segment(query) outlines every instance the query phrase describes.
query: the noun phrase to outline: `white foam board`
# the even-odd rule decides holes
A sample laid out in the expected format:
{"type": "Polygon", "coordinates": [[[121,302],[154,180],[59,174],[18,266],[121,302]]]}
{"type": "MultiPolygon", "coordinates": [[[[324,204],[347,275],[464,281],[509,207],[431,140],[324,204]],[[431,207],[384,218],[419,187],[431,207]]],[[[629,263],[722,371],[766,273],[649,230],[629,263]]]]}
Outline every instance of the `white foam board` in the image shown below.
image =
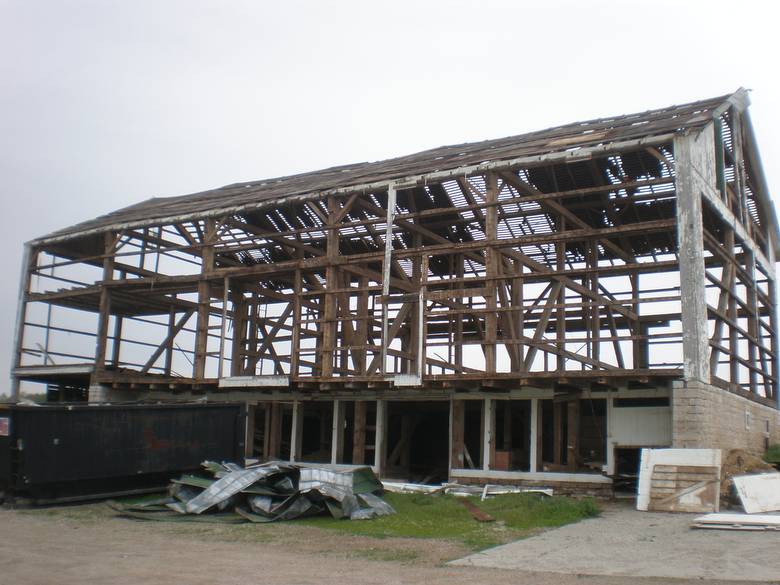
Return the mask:
{"type": "Polygon", "coordinates": [[[774,511],[780,511],[780,473],[767,473],[765,474],[736,476],[732,478],[737,492],[746,513],[751,514],[774,511]]]}

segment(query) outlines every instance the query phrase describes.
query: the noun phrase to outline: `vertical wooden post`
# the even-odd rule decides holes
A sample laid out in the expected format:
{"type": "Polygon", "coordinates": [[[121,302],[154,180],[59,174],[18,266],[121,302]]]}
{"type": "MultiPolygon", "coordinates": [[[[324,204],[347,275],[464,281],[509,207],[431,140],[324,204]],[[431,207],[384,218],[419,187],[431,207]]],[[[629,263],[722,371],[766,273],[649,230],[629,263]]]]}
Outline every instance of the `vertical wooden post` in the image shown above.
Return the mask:
{"type": "MultiPolygon", "coordinates": [[[[123,325],[123,317],[120,315],[115,315],[114,328],[112,336],[112,350],[110,363],[113,368],[119,368],[121,349],[121,341],[123,325]]],[[[51,305],[49,305],[49,310],[47,322],[47,336],[45,348],[48,353],[48,327],[50,323],[51,312],[50,314],[51,305]]],[[[120,278],[124,279],[126,275],[124,271],[120,271],[120,278]]],[[[52,267],[52,274],[54,270],[52,267]]]]}
{"type": "Polygon", "coordinates": [[[263,430],[263,450],[262,455],[264,460],[266,461],[270,459],[271,434],[271,415],[272,407],[270,402],[264,402],[263,405],[264,425],[263,430]]]}
{"type": "MultiPolygon", "coordinates": [[[[601,313],[601,309],[598,303],[591,299],[590,322],[591,326],[590,341],[592,349],[591,356],[595,361],[600,361],[600,350],[601,344],[600,340],[601,328],[601,322],[600,317],[601,313]]],[[[594,242],[588,243],[588,265],[595,270],[590,273],[590,288],[594,295],[599,295],[599,278],[597,270],[598,266],[598,251],[594,242]]],[[[635,301],[632,305],[632,310],[638,314],[638,305],[635,301]]]]}
{"type": "Polygon", "coordinates": [[[538,397],[531,399],[531,420],[529,442],[529,471],[533,473],[538,472],[540,468],[541,448],[541,434],[542,430],[541,419],[541,406],[538,397]]]}
{"type": "Polygon", "coordinates": [[[387,422],[387,402],[382,399],[377,399],[376,404],[375,444],[374,471],[380,479],[384,473],[385,465],[387,443],[386,445],[387,422]]]}
{"type": "MultiPolygon", "coordinates": [[[[412,416],[406,413],[401,415],[401,436],[399,442],[393,450],[397,451],[400,445],[399,462],[401,467],[407,470],[410,468],[411,444],[411,436],[413,429],[413,423],[412,416]]],[[[394,458],[391,453],[390,464],[394,463],[394,458]]]]}
{"type": "Polygon", "coordinates": [[[352,463],[359,465],[365,464],[366,428],[367,402],[363,401],[354,401],[354,419],[353,440],[352,463]]]}
{"type": "Polygon", "coordinates": [[[483,470],[487,471],[491,469],[493,465],[495,448],[495,434],[494,430],[495,424],[495,401],[490,398],[484,398],[483,417],[483,455],[482,460],[483,466],[483,470]]]}
{"type": "Polygon", "coordinates": [[[338,399],[333,401],[332,433],[331,446],[331,464],[343,463],[344,451],[344,438],[345,414],[345,402],[338,399]]]}
{"type": "Polygon", "coordinates": [[[395,213],[396,195],[396,191],[394,186],[390,185],[388,188],[388,199],[386,211],[385,252],[383,261],[382,302],[382,328],[381,351],[381,374],[387,373],[387,352],[389,345],[388,334],[389,336],[389,301],[393,243],[393,226],[395,213]]]}
{"type": "MultiPolygon", "coordinates": [[[[740,380],[739,343],[739,332],[735,326],[729,325],[729,343],[730,357],[729,362],[730,382],[734,385],[740,385],[740,380]]],[[[737,278],[732,278],[729,284],[728,304],[728,316],[731,323],[738,324],[737,282],[737,278]]]]}
{"type": "MultiPolygon", "coordinates": [[[[369,292],[366,290],[369,285],[369,281],[367,277],[361,276],[358,281],[358,289],[357,312],[358,318],[356,336],[356,341],[359,345],[364,346],[368,344],[369,319],[369,292]]],[[[361,347],[353,352],[355,359],[355,369],[359,375],[365,375],[367,363],[367,351],[365,347],[361,347]]]]}
{"type": "Polygon", "coordinates": [[[301,302],[302,294],[302,274],[300,269],[295,270],[294,283],[293,314],[292,324],[290,367],[290,375],[291,379],[297,377],[299,372],[300,356],[300,335],[303,325],[301,322],[302,306],[301,302]]]}
{"type": "MultiPolygon", "coordinates": [[[[769,309],[770,311],[770,327],[776,333],[770,336],[770,350],[771,356],[770,373],[774,380],[772,384],[772,395],[775,399],[777,403],[777,408],[780,409],[780,364],[777,363],[780,358],[780,341],[777,334],[780,321],[778,318],[777,293],[778,293],[776,280],[773,274],[768,283],[768,295],[771,302],[769,309]]],[[[770,247],[770,260],[774,263],[774,253],[770,247]]]]}
{"type": "Polygon", "coordinates": [[[611,392],[609,392],[606,401],[606,423],[607,429],[606,446],[606,457],[607,475],[614,476],[616,472],[615,445],[612,439],[613,435],[614,417],[614,399],[611,392]]]}
{"type": "Polygon", "coordinates": [[[450,469],[463,469],[465,466],[465,455],[464,451],[465,439],[465,400],[451,399],[451,446],[450,469]]]}
{"type": "Polygon", "coordinates": [[[230,376],[240,376],[243,370],[244,346],[246,341],[247,319],[247,304],[244,297],[244,291],[240,284],[234,282],[231,292],[231,299],[233,310],[233,325],[231,349],[231,353],[230,376]]]}
{"type": "MultiPolygon", "coordinates": [[[[175,341],[175,337],[171,335],[176,323],[176,313],[175,304],[170,304],[167,331],[167,341],[165,349],[164,368],[164,373],[167,377],[171,375],[173,358],[173,354],[175,341]]],[[[173,297],[174,302],[177,296],[175,293],[173,297]]]]}
{"type": "Polygon", "coordinates": [[[417,374],[421,383],[425,373],[426,361],[426,342],[427,334],[426,307],[427,277],[429,265],[429,258],[427,254],[423,254],[420,265],[420,286],[419,290],[417,323],[418,327],[417,338],[417,347],[415,348],[417,364],[417,374]]]}
{"type": "Polygon", "coordinates": [[[293,401],[292,419],[290,443],[291,446],[290,457],[291,462],[300,461],[301,457],[303,422],[303,403],[297,399],[293,401]]]}
{"type": "MultiPolygon", "coordinates": [[[[47,303],[47,311],[45,335],[43,351],[43,366],[48,365],[50,361],[54,363],[49,354],[50,346],[50,340],[52,320],[52,315],[53,307],[51,303],[47,303]]],[[[50,269],[50,275],[54,277],[55,271],[54,265],[50,269]]],[[[20,302],[21,303],[27,302],[23,298],[20,302]]],[[[60,395],[60,399],[64,398],[60,395]]],[[[24,278],[23,274],[22,278],[24,278]]]]}
{"type": "Polygon", "coordinates": [[[229,295],[230,281],[229,277],[224,277],[223,282],[223,300],[220,331],[220,336],[218,362],[218,367],[217,378],[222,378],[223,376],[225,356],[226,338],[227,328],[229,295]]]}
{"type": "Polygon", "coordinates": [[[502,402],[503,406],[503,427],[502,450],[511,451],[512,447],[512,410],[511,406],[512,402],[511,400],[506,400],[502,402]]]}
{"type": "MultiPolygon", "coordinates": [[[[109,287],[105,285],[101,285],[100,290],[98,325],[96,345],[95,371],[105,370],[108,331],[110,316],[110,292],[109,287]]],[[[114,256],[116,240],[116,235],[112,232],[108,232],[104,234],[104,248],[103,273],[102,278],[105,283],[113,279],[114,261],[114,256]]]]}
{"type": "Polygon", "coordinates": [[[554,451],[553,462],[556,465],[561,465],[562,463],[563,426],[563,404],[554,400],[553,403],[553,422],[554,426],[553,431],[553,447],[554,451]]]}
{"type": "MultiPolygon", "coordinates": [[[[354,350],[350,348],[355,345],[353,323],[350,302],[351,296],[349,292],[339,292],[337,295],[337,333],[340,328],[340,339],[339,366],[344,376],[350,371],[350,355],[354,364],[354,350]]],[[[338,280],[338,288],[342,291],[348,291],[351,287],[352,278],[349,273],[342,271],[338,280]]]]}
{"type": "MultiPolygon", "coordinates": [[[[556,362],[556,369],[560,372],[565,371],[565,358],[563,353],[565,350],[566,326],[566,311],[565,304],[566,290],[565,286],[560,286],[558,290],[557,308],[555,309],[556,321],[556,347],[557,351],[556,362]]],[[[565,242],[556,242],[556,270],[562,272],[565,268],[565,242]]],[[[560,226],[560,230],[566,230],[566,222],[564,217],[560,216],[559,220],[560,226]]]]}
{"type": "Polygon", "coordinates": [[[322,358],[321,369],[322,378],[332,377],[335,354],[337,327],[337,304],[338,300],[336,291],[339,286],[338,272],[335,263],[339,255],[339,234],[338,227],[334,224],[335,216],[338,210],[335,196],[331,194],[327,196],[328,215],[326,250],[327,263],[324,297],[323,331],[321,353],[322,358]]]}
{"type": "Polygon", "coordinates": [[[277,459],[280,457],[281,445],[282,418],[283,414],[282,404],[278,402],[271,402],[270,406],[268,419],[270,419],[268,438],[268,459],[277,459]]]}
{"type": "Polygon", "coordinates": [[[486,187],[486,196],[485,227],[486,246],[485,251],[486,264],[485,271],[486,278],[485,287],[485,304],[486,302],[484,352],[486,373],[491,374],[496,372],[497,362],[496,354],[497,332],[497,320],[496,277],[498,273],[497,259],[497,253],[494,248],[497,238],[497,226],[498,208],[496,204],[498,199],[498,188],[496,173],[488,172],[485,177],[486,187]]]}
{"type": "Polygon", "coordinates": [[[254,404],[247,404],[246,436],[245,439],[245,456],[250,458],[255,456],[254,449],[255,421],[255,417],[257,406],[254,404]]]}
{"type": "Polygon", "coordinates": [[[209,217],[205,222],[205,230],[201,249],[202,261],[201,271],[202,277],[198,284],[198,304],[193,377],[198,380],[202,380],[205,376],[208,348],[209,323],[211,296],[211,289],[210,282],[204,278],[211,274],[214,268],[214,249],[213,245],[216,238],[216,221],[209,217]]]}
{"type": "MultiPolygon", "coordinates": [[[[648,367],[649,357],[649,340],[644,338],[649,332],[649,329],[645,326],[637,319],[631,323],[631,334],[637,338],[632,341],[633,369],[643,369],[648,367]]],[[[631,284],[632,298],[637,299],[640,293],[640,274],[633,274],[628,276],[631,284]]],[[[638,314],[639,304],[634,306],[633,311],[638,314]]]]}
{"type": "Polygon", "coordinates": [[[711,122],[700,131],[675,135],[674,142],[676,177],[677,230],[678,239],[684,372],[685,378],[709,383],[709,342],[704,254],[703,247],[702,189],[710,186],[715,189],[715,165],[713,128],[711,122]]]}
{"type": "Polygon", "coordinates": [[[112,348],[112,353],[110,362],[112,367],[116,368],[119,366],[123,320],[122,316],[118,315],[115,317],[114,326],[112,348]]]}
{"type": "MultiPolygon", "coordinates": [[[[401,337],[401,351],[414,355],[411,359],[402,358],[401,363],[401,372],[407,374],[418,374],[420,367],[420,356],[418,350],[418,341],[421,341],[421,333],[420,328],[422,324],[421,314],[422,300],[421,298],[423,285],[421,273],[422,255],[410,258],[412,265],[412,281],[418,284],[418,297],[417,310],[410,311],[408,333],[401,337]]],[[[412,236],[412,247],[419,249],[422,245],[422,238],[418,233],[412,236]]]]}
{"type": "MultiPolygon", "coordinates": [[[[455,316],[455,325],[454,342],[455,346],[454,351],[455,364],[458,372],[462,372],[463,364],[463,323],[464,315],[458,312],[455,316]]],[[[456,266],[456,271],[455,275],[458,279],[462,279],[464,276],[464,254],[458,254],[455,256],[456,266]]]]}
{"type": "Polygon", "coordinates": [[[567,404],[567,459],[568,469],[572,472],[576,472],[578,468],[579,430],[580,399],[576,398],[571,400],[567,404]]]}
{"type": "MultiPolygon", "coordinates": [[[[748,333],[753,340],[760,341],[761,332],[758,312],[758,308],[756,274],[756,264],[755,255],[750,251],[746,251],[744,255],[745,259],[745,267],[749,277],[749,281],[746,285],[747,306],[748,310],[747,319],[747,327],[748,333]]],[[[758,348],[755,341],[748,340],[748,360],[751,365],[758,366],[759,364],[758,348]]],[[[758,393],[758,374],[756,369],[749,368],[749,386],[751,393],[758,393]]],[[[760,359],[764,360],[763,352],[760,359]]],[[[771,395],[767,393],[767,398],[771,395]]]]}
{"type": "MultiPolygon", "coordinates": [[[[523,266],[516,258],[514,262],[515,271],[517,275],[512,281],[511,294],[511,305],[513,310],[510,314],[510,317],[516,324],[515,328],[518,339],[524,337],[525,318],[524,311],[523,266]]],[[[516,362],[513,371],[524,371],[524,344],[516,344],[515,359],[516,362]]]]}
{"type": "Polygon", "coordinates": [[[257,362],[259,358],[258,354],[259,330],[259,297],[257,292],[253,292],[251,298],[248,308],[248,326],[246,359],[243,360],[242,371],[242,375],[255,375],[257,362]]]}

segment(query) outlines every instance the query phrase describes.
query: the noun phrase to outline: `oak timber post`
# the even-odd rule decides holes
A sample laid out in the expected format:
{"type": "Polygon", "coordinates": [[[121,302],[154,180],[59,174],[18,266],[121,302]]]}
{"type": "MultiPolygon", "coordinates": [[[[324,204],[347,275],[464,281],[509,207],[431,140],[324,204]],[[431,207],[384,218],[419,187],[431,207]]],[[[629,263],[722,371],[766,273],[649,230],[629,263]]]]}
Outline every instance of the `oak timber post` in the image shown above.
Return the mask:
{"type": "Polygon", "coordinates": [[[496,278],[498,273],[497,258],[498,252],[493,248],[497,242],[498,194],[498,181],[495,173],[487,173],[485,178],[486,188],[485,233],[485,274],[486,278],[485,285],[485,335],[484,352],[486,373],[491,374],[496,372],[497,362],[496,354],[497,332],[497,321],[496,278]]]}
{"type": "Polygon", "coordinates": [[[492,469],[495,450],[495,401],[490,398],[485,398],[483,402],[483,423],[482,427],[483,433],[483,439],[482,443],[483,449],[482,460],[484,472],[492,469]]]}
{"type": "Polygon", "coordinates": [[[103,271],[102,278],[103,282],[100,287],[100,294],[96,343],[95,362],[95,371],[101,371],[105,369],[109,323],[111,312],[111,304],[110,291],[107,283],[113,279],[114,263],[114,253],[117,240],[116,235],[112,232],[108,232],[104,234],[104,248],[103,271]]]}
{"type": "Polygon", "coordinates": [[[205,226],[201,251],[202,258],[201,273],[201,279],[198,283],[198,301],[193,378],[201,381],[205,376],[208,351],[209,324],[211,295],[211,283],[205,278],[214,270],[214,242],[216,238],[216,221],[212,218],[208,218],[204,220],[205,226]]]}
{"type": "Polygon", "coordinates": [[[683,349],[684,373],[686,380],[697,380],[708,383],[710,379],[708,352],[709,344],[703,236],[702,189],[716,189],[716,177],[713,126],[711,122],[700,131],[676,135],[674,139],[674,151],[677,171],[676,184],[677,219],[683,349]]]}
{"type": "Polygon", "coordinates": [[[331,194],[327,196],[327,230],[326,253],[327,260],[324,299],[324,306],[321,348],[321,376],[325,378],[332,377],[334,364],[337,329],[337,305],[338,299],[336,291],[339,287],[338,278],[338,273],[335,263],[339,255],[339,231],[335,221],[335,217],[338,210],[335,196],[331,194]]]}
{"type": "Polygon", "coordinates": [[[387,371],[387,354],[390,341],[388,338],[389,332],[389,309],[390,281],[392,261],[393,241],[393,226],[395,213],[396,195],[396,191],[394,185],[388,185],[386,216],[385,245],[382,273],[382,331],[380,359],[381,359],[380,372],[384,375],[387,371]]]}
{"type": "Polygon", "coordinates": [[[353,438],[352,461],[353,464],[361,465],[365,464],[366,436],[367,402],[359,400],[354,402],[354,421],[353,438]]]}

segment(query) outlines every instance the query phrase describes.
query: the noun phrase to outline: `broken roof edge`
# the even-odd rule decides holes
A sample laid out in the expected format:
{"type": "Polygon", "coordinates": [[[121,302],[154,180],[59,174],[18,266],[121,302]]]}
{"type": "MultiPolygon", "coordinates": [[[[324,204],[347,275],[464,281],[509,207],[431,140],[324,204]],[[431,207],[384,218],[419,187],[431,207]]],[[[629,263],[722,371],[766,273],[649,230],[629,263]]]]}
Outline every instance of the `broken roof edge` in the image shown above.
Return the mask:
{"type": "MultiPolygon", "coordinates": [[[[248,211],[256,211],[283,202],[311,201],[321,199],[328,194],[343,195],[387,190],[391,186],[397,189],[403,189],[426,184],[452,177],[473,175],[493,170],[502,170],[523,165],[542,164],[554,161],[571,161],[591,158],[594,153],[622,150],[636,146],[649,146],[661,144],[671,140],[677,132],[669,132],[657,135],[649,135],[642,138],[625,141],[610,142],[590,147],[583,147],[577,150],[561,150],[539,155],[533,155],[511,159],[491,161],[483,164],[458,167],[394,179],[351,185],[320,191],[309,191],[241,205],[220,207],[197,213],[191,213],[154,217],[127,222],[120,222],[109,225],[61,234],[57,232],[28,241],[25,245],[36,246],[58,243],[83,237],[118,230],[153,226],[192,220],[210,218],[248,211]]],[[[155,197],[112,212],[117,213],[137,207],[155,199],[155,197]]]]}
{"type": "MultiPolygon", "coordinates": [[[[339,165],[315,171],[275,178],[234,183],[213,189],[177,196],[151,198],[29,241],[27,245],[36,247],[68,241],[111,231],[161,225],[260,210],[280,203],[317,200],[328,194],[338,195],[387,190],[391,185],[398,189],[417,186],[457,176],[467,176],[500,169],[590,158],[596,153],[629,148],[633,146],[663,143],[682,131],[702,126],[714,120],[733,106],[749,119],[747,109],[750,103],[749,90],[741,87],[733,93],[697,101],[616,116],[598,118],[565,124],[514,136],[477,142],[441,146],[408,155],[366,163],[339,165]],[[447,167],[426,172],[361,183],[347,183],[324,189],[292,189],[289,193],[263,199],[258,193],[258,200],[231,205],[217,206],[202,210],[189,210],[182,213],[154,213],[161,210],[151,210],[148,216],[122,221],[121,216],[110,222],[111,216],[147,207],[152,201],[187,202],[198,197],[210,196],[216,199],[221,191],[259,186],[328,173],[369,165],[378,165],[448,150],[457,150],[486,144],[485,155],[494,147],[488,145],[501,141],[516,141],[518,144],[569,128],[593,126],[619,120],[639,119],[699,105],[710,109],[702,119],[693,118],[676,129],[660,133],[648,133],[643,136],[629,140],[613,140],[587,146],[567,142],[558,149],[518,157],[498,158],[477,164],[447,167]],[[104,219],[105,223],[93,226],[98,219],[104,219]]],[[[770,198],[752,129],[748,122],[748,150],[755,155],[757,179],[760,184],[757,195],[771,224],[767,229],[772,240],[774,253],[780,256],[780,233],[774,206],[770,198]]]]}

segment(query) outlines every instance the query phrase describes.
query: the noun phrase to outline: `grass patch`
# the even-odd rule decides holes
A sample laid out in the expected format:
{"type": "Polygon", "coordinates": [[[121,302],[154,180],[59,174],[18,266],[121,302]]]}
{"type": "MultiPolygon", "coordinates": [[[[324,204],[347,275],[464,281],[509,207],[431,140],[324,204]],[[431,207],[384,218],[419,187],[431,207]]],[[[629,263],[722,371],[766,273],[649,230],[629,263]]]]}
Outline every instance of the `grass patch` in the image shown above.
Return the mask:
{"type": "Polygon", "coordinates": [[[775,444],[770,446],[765,455],[764,460],[769,463],[776,464],[780,464],[780,444],[775,444]]]}
{"type": "MultiPolygon", "coordinates": [[[[542,529],[560,526],[598,515],[600,510],[592,498],[576,499],[561,496],[549,497],[532,494],[510,494],[497,496],[482,501],[477,497],[468,498],[478,507],[495,518],[495,522],[483,523],[475,520],[461,502],[462,498],[450,495],[402,494],[387,493],[385,499],[396,508],[397,514],[365,521],[336,520],[326,515],[301,519],[284,524],[293,530],[284,530],[280,524],[230,524],[175,522],[151,522],[150,529],[169,534],[210,540],[257,543],[285,542],[289,538],[301,538],[301,528],[306,533],[306,526],[352,535],[380,538],[396,537],[446,540],[459,543],[472,550],[479,550],[528,536],[542,529]]],[[[90,524],[115,518],[117,514],[101,501],[79,505],[57,506],[19,510],[23,514],[54,517],[90,524]]],[[[419,560],[417,551],[394,547],[389,545],[353,549],[349,555],[366,559],[409,563],[419,560]]],[[[160,494],[122,498],[123,503],[139,503],[159,498],[160,494]]]]}
{"type": "Polygon", "coordinates": [[[94,523],[111,517],[115,514],[102,503],[89,502],[85,503],[61,505],[50,505],[41,507],[19,508],[16,511],[21,514],[35,516],[58,518],[73,520],[85,523],[94,523]]]}
{"type": "MultiPolygon", "coordinates": [[[[18,513],[36,516],[47,516],[86,522],[94,522],[114,517],[116,513],[107,506],[105,498],[97,500],[88,500],[81,502],[45,505],[41,506],[23,507],[17,509],[18,513]]],[[[165,496],[165,492],[121,497],[115,499],[127,504],[138,504],[158,499],[165,496]]]]}
{"type": "Polygon", "coordinates": [[[314,517],[297,521],[321,528],[380,538],[394,537],[429,538],[453,540],[461,542],[473,550],[479,550],[528,535],[542,528],[560,526],[598,515],[599,511],[593,499],[575,499],[563,497],[546,497],[533,494],[510,494],[498,496],[482,501],[475,497],[470,498],[473,503],[495,518],[497,522],[487,523],[476,522],[456,496],[446,495],[402,494],[386,494],[386,500],[395,507],[397,514],[368,521],[343,521],[325,517],[314,517]]]}

